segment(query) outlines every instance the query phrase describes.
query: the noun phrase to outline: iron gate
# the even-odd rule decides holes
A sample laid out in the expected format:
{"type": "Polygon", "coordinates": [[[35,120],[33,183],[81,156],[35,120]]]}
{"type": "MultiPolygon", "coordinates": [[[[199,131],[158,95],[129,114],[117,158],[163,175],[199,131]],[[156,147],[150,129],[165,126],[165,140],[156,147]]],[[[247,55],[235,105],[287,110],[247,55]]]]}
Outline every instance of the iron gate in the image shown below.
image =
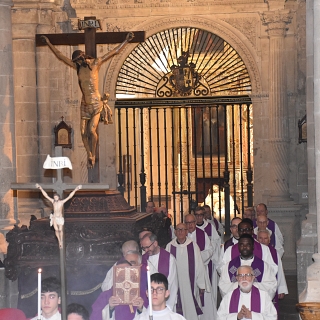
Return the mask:
{"type": "Polygon", "coordinates": [[[202,204],[205,200],[214,209],[214,198],[218,199],[218,209],[215,215],[229,225],[231,218],[241,212],[245,206],[252,206],[253,201],[252,168],[252,110],[251,99],[247,96],[231,96],[225,97],[190,98],[152,99],[118,99],[115,104],[117,117],[118,131],[118,188],[130,204],[136,207],[138,211],[145,211],[146,201],[154,201],[156,206],[166,206],[172,213],[175,223],[182,220],[183,214],[190,211],[192,204],[202,204]],[[213,185],[217,185],[215,196],[212,189],[213,185]]]}

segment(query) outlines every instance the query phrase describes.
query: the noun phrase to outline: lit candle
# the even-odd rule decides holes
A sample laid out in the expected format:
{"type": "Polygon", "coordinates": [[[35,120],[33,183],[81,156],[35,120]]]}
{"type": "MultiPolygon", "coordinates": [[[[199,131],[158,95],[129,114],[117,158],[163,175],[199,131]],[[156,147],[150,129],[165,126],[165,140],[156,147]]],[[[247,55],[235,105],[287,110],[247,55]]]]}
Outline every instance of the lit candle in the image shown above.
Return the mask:
{"type": "Polygon", "coordinates": [[[38,314],[37,319],[41,319],[41,274],[42,270],[40,267],[38,270],[38,314]]]}
{"type": "Polygon", "coordinates": [[[152,299],[151,286],[151,282],[149,266],[147,266],[147,275],[148,291],[149,307],[149,319],[153,319],[152,304],[152,299]]]}

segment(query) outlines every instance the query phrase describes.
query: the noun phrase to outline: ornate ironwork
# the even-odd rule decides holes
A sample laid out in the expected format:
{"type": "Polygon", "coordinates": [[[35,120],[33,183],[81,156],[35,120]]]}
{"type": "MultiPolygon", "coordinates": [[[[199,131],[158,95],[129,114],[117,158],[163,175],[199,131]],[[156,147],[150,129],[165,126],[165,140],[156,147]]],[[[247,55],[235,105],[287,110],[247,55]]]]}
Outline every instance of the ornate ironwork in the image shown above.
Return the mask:
{"type": "Polygon", "coordinates": [[[117,95],[139,95],[139,97],[166,97],[193,96],[232,95],[247,94],[251,92],[251,81],[246,66],[237,52],[228,42],[216,35],[205,30],[189,27],[168,29],[153,35],[137,46],[126,59],[118,75],[116,91],[117,95]]]}

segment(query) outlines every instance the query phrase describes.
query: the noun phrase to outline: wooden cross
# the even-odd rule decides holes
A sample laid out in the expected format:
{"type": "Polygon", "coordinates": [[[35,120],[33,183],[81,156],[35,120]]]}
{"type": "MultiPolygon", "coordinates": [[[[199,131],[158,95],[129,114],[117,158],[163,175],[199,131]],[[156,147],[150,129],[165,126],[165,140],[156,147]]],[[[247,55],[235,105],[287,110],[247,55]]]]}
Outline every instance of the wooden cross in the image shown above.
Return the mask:
{"type": "MultiPolygon", "coordinates": [[[[75,46],[81,44],[85,44],[85,53],[91,57],[96,58],[96,44],[114,44],[123,42],[127,36],[128,32],[100,32],[96,33],[97,24],[94,23],[96,17],[84,17],[84,22],[89,22],[83,24],[84,28],[84,33],[75,33],[53,34],[36,34],[36,47],[45,46],[47,45],[41,38],[43,35],[47,37],[53,45],[70,45],[75,46]]],[[[129,42],[134,43],[139,43],[145,40],[145,31],[137,31],[133,32],[134,38],[129,42]]]]}
{"type": "MultiPolygon", "coordinates": [[[[96,17],[85,17],[84,20],[79,20],[79,28],[80,30],[84,29],[84,33],[49,34],[36,34],[36,46],[46,46],[47,44],[40,38],[45,35],[50,41],[52,45],[74,45],[85,44],[85,54],[93,58],[97,58],[96,51],[96,44],[111,44],[122,43],[126,38],[128,32],[100,32],[96,33],[96,29],[101,28],[99,20],[96,20],[96,17]]],[[[99,168],[98,161],[94,167],[88,169],[88,182],[99,183],[99,168]]],[[[136,32],[132,32],[134,35],[133,39],[129,42],[134,43],[139,43],[145,40],[145,31],[136,31],[136,32]]],[[[98,158],[98,144],[96,150],[97,160],[98,158]]]]}

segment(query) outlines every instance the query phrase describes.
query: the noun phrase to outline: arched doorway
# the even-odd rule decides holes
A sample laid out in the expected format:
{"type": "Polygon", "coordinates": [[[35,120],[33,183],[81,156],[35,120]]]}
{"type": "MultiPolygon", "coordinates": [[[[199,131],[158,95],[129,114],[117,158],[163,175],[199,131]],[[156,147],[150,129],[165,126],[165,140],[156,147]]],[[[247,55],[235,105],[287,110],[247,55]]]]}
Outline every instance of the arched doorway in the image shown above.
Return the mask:
{"type": "Polygon", "coordinates": [[[118,75],[116,87],[117,100],[115,104],[119,133],[118,148],[119,188],[131,204],[143,210],[146,200],[152,200],[159,206],[167,206],[175,216],[175,220],[179,221],[184,213],[189,211],[191,204],[201,204],[207,199],[208,204],[216,210],[216,216],[228,223],[230,218],[246,206],[252,204],[252,164],[252,109],[251,100],[248,96],[251,92],[251,81],[245,64],[235,49],[227,42],[215,34],[202,29],[189,27],[181,27],[168,29],[150,36],[133,50],[125,60],[118,75]],[[218,185],[218,204],[214,204],[213,196],[209,197],[213,185],[218,185]]]}

